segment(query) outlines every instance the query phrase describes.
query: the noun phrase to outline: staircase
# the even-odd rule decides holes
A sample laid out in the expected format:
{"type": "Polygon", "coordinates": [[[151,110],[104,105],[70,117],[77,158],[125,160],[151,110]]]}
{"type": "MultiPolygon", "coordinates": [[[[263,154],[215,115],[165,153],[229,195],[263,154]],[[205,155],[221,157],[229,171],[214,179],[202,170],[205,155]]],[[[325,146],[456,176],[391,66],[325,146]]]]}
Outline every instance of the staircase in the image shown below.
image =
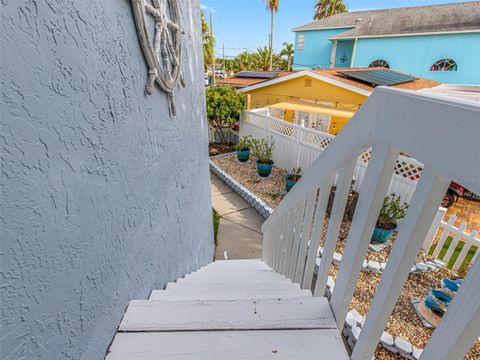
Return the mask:
{"type": "Polygon", "coordinates": [[[157,360],[161,359],[190,360],[260,359],[314,359],[322,351],[321,359],[349,359],[327,299],[323,297],[312,297],[310,290],[304,290],[273,270],[260,260],[231,260],[214,262],[174,283],[169,283],[165,290],[154,290],[148,300],[134,300],[130,302],[107,356],[106,360],[157,360]]]}
{"type": "MultiPolygon", "coordinates": [[[[107,356],[107,360],[152,360],[295,359],[349,359],[339,329],[343,329],[351,302],[383,200],[389,190],[393,173],[401,151],[421,161],[424,167],[405,218],[397,229],[398,234],[366,318],[350,355],[351,360],[371,359],[451,180],[461,184],[475,193],[480,193],[480,141],[480,105],[469,102],[379,86],[342,131],[321,154],[263,225],[263,260],[240,260],[215,262],[176,282],[168,284],[165,290],[153,291],[149,300],[137,300],[130,303],[107,356]],[[359,197],[329,303],[324,296],[357,160],[366,151],[370,152],[368,167],[359,192],[359,197]],[[315,275],[316,260],[332,186],[337,186],[324,239],[322,257],[315,275]],[[458,141],[451,134],[461,134],[458,141]]],[[[463,359],[480,334],[480,262],[477,258],[421,356],[421,360],[440,359],[463,359]]]]}

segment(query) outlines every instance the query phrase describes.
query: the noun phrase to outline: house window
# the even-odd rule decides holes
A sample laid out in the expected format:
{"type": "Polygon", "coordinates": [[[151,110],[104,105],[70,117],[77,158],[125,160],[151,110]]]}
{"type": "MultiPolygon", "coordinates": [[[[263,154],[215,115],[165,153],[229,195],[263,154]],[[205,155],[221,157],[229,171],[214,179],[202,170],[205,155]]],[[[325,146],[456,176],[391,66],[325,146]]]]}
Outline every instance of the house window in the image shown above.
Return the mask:
{"type": "Polygon", "coordinates": [[[458,69],[457,65],[455,61],[451,59],[441,59],[433,64],[430,69],[430,71],[457,71],[458,69]]]}
{"type": "Polygon", "coordinates": [[[371,67],[383,67],[389,69],[390,67],[389,63],[387,61],[380,59],[378,59],[374,61],[368,66],[371,67]]]}
{"type": "Polygon", "coordinates": [[[297,50],[299,51],[303,51],[304,49],[304,34],[299,34],[297,37],[297,50]]]}

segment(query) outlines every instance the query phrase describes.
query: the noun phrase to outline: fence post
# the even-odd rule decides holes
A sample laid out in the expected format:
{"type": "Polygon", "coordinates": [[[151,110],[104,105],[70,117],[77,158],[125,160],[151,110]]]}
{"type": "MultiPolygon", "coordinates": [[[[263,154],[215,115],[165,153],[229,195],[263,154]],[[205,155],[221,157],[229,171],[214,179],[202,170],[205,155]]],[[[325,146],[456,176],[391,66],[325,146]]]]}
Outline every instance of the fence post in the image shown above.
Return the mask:
{"type": "Polygon", "coordinates": [[[268,134],[268,118],[270,115],[270,110],[271,109],[267,108],[266,115],[268,115],[264,118],[265,124],[265,136],[263,137],[267,138],[268,134]]]}
{"type": "Polygon", "coordinates": [[[425,252],[428,252],[433,241],[434,240],[441,223],[446,215],[447,209],[443,207],[439,207],[439,208],[436,215],[435,216],[430,228],[425,238],[423,243],[422,248],[425,252]]]}
{"type": "Polygon", "coordinates": [[[300,125],[299,130],[297,137],[297,157],[296,162],[295,169],[299,167],[300,158],[301,154],[301,150],[302,146],[301,141],[303,140],[304,132],[304,120],[302,120],[300,125]]]}

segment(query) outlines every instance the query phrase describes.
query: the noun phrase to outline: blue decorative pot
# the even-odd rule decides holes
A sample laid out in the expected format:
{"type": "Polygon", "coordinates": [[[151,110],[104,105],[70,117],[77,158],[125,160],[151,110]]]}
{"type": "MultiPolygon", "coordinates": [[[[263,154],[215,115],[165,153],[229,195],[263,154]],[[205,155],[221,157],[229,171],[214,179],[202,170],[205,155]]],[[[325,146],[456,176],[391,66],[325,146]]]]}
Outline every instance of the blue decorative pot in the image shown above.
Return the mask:
{"type": "Polygon", "coordinates": [[[239,162],[247,162],[249,159],[250,154],[250,150],[245,150],[241,151],[237,150],[236,152],[237,156],[239,162]]]}
{"type": "Polygon", "coordinates": [[[287,174],[285,177],[285,187],[287,192],[289,192],[297,182],[301,176],[302,175],[292,174],[287,174]]]}
{"type": "Polygon", "coordinates": [[[375,228],[373,232],[371,241],[378,243],[384,243],[388,241],[392,235],[395,229],[387,230],[376,227],[375,228]]]}
{"type": "Polygon", "coordinates": [[[265,164],[261,163],[257,160],[257,171],[259,176],[264,177],[268,177],[271,173],[274,162],[271,159],[269,164],[265,164]]]}

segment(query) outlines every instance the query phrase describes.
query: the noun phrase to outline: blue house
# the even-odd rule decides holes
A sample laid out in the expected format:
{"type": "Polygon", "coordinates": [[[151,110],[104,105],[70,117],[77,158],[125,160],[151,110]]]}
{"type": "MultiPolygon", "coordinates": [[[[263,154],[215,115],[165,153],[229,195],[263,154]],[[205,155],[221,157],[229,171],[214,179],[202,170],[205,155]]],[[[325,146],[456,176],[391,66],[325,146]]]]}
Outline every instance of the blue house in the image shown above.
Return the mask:
{"type": "Polygon", "coordinates": [[[310,23],[293,29],[296,35],[295,44],[294,70],[322,68],[377,67],[384,67],[445,83],[456,84],[480,84],[480,1],[462,3],[351,12],[340,14],[310,23]]]}

